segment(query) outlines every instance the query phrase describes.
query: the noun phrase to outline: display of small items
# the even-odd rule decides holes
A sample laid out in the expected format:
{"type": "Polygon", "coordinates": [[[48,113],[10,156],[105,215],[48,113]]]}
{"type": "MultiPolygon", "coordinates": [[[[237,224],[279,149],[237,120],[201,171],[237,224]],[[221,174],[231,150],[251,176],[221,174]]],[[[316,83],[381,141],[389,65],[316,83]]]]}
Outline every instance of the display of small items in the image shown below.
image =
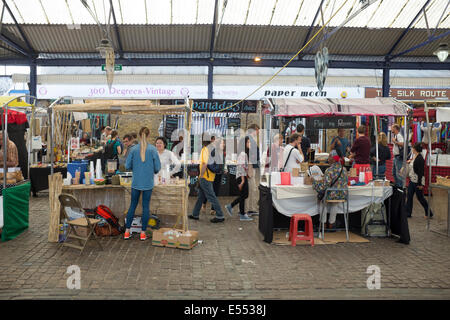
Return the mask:
{"type": "MultiPolygon", "coordinates": [[[[21,168],[9,168],[7,173],[6,174],[6,184],[15,184],[19,182],[24,180],[24,178],[21,170],[19,169],[21,168]]],[[[4,176],[3,169],[1,173],[0,171],[0,183],[3,184],[4,176]]]]}

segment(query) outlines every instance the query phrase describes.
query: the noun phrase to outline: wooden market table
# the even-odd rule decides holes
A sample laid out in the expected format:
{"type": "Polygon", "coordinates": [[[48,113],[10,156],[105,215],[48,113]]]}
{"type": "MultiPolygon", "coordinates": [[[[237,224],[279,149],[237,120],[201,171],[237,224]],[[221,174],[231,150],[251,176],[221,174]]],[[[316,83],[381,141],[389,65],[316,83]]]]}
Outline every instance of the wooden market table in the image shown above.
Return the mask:
{"type": "MultiPolygon", "coordinates": [[[[67,193],[71,194],[77,198],[83,208],[88,208],[92,209],[102,204],[110,208],[119,221],[123,225],[131,200],[131,186],[111,185],[63,185],[60,193],[67,193]]],[[[170,185],[155,185],[152,192],[150,203],[150,210],[151,214],[155,214],[160,218],[162,227],[164,225],[172,227],[176,224],[179,225],[186,223],[188,187],[183,184],[174,184],[170,185]]],[[[49,240],[58,241],[54,233],[58,234],[58,230],[55,230],[56,223],[50,223],[49,230],[49,240]]],[[[135,216],[142,216],[142,203],[140,198],[139,204],[135,212],[135,216]]],[[[54,212],[50,215],[59,215],[59,212],[54,212]]],[[[60,211],[57,207],[54,211],[60,211]]]]}
{"type": "Polygon", "coordinates": [[[435,220],[436,218],[440,222],[447,220],[447,236],[450,236],[450,187],[442,185],[436,184],[431,184],[430,186],[432,194],[432,198],[430,206],[433,210],[435,220]]]}

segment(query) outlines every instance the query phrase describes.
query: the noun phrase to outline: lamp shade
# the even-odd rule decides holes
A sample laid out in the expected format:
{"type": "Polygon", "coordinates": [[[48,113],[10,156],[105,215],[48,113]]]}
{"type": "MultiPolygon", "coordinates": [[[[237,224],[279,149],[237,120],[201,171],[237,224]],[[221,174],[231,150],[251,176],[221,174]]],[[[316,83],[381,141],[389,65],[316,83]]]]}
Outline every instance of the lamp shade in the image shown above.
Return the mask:
{"type": "Polygon", "coordinates": [[[438,48],[433,54],[437,56],[439,60],[439,61],[443,62],[447,59],[449,52],[448,53],[448,48],[447,44],[440,44],[438,48]]]}

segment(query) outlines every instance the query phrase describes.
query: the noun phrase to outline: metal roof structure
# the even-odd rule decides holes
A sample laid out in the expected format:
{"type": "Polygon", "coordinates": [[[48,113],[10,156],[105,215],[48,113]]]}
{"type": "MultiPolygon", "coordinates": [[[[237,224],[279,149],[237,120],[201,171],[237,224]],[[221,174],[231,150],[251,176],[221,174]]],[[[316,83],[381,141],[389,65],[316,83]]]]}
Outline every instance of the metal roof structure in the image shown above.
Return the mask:
{"type": "Polygon", "coordinates": [[[449,63],[440,63],[433,54],[440,42],[450,43],[450,0],[1,0],[2,15],[0,39],[0,64],[57,66],[98,65],[103,63],[96,48],[107,33],[116,52],[116,62],[125,65],[203,65],[226,66],[281,66],[302,47],[326,21],[336,14],[324,30],[290,66],[296,67],[314,67],[314,55],[321,46],[327,46],[331,56],[330,67],[382,68],[387,62],[394,68],[422,69],[449,69],[449,63]],[[251,59],[256,55],[263,58],[258,64],[251,59]],[[335,29],[350,17],[354,17],[339,29],[335,29]]]}

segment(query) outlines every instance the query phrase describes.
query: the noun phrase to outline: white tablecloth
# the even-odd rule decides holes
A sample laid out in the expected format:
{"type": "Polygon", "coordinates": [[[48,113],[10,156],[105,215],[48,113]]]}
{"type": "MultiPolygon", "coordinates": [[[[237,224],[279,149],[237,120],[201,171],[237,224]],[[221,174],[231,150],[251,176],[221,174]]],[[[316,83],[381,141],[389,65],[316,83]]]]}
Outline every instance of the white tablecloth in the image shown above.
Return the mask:
{"type": "MultiPolygon", "coordinates": [[[[273,186],[271,191],[272,193],[272,201],[277,211],[287,216],[291,216],[298,213],[308,214],[312,216],[319,213],[318,209],[317,192],[313,190],[311,185],[300,185],[296,186],[273,186]]],[[[370,184],[365,186],[351,186],[348,188],[349,192],[349,212],[357,212],[369,206],[372,202],[379,203],[391,196],[393,192],[392,187],[388,186],[380,187],[375,187],[370,184]]],[[[343,213],[342,204],[334,204],[329,207],[328,213],[343,213]]]]}

